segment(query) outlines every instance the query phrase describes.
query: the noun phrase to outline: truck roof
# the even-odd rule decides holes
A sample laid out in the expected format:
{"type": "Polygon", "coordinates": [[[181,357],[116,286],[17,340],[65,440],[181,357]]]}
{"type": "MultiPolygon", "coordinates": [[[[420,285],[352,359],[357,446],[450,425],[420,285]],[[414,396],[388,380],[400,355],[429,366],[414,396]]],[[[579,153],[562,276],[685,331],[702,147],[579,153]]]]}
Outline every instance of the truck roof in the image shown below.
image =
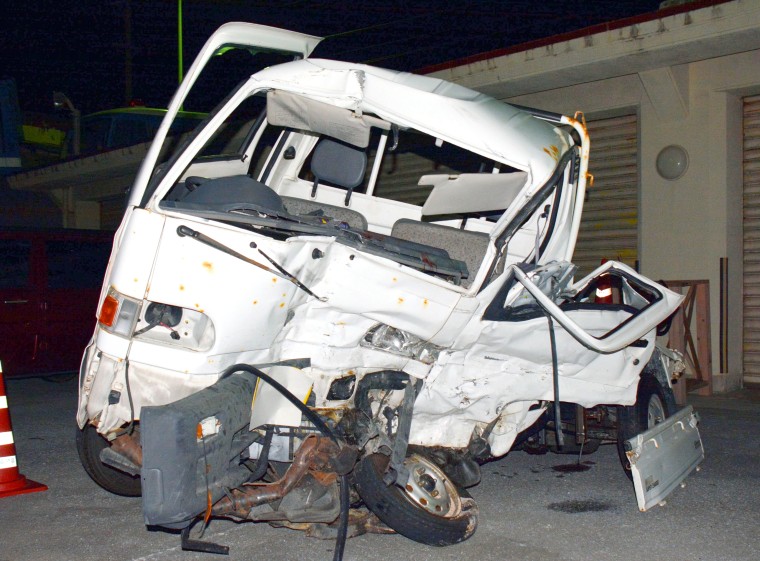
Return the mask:
{"type": "Polygon", "coordinates": [[[326,103],[356,111],[372,113],[395,124],[419,130],[442,140],[531,173],[533,184],[542,182],[554,171],[559,159],[571,143],[567,132],[518,108],[475,91],[443,80],[359,64],[320,59],[305,59],[269,67],[253,75],[250,80],[258,86],[288,91],[326,103]]]}

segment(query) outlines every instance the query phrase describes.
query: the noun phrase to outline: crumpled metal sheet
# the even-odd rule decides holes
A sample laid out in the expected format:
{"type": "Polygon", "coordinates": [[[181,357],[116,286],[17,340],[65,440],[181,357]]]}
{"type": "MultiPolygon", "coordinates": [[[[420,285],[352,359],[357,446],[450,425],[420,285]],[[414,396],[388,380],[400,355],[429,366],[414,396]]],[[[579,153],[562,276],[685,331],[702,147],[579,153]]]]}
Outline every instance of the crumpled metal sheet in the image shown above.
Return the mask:
{"type": "MultiPolygon", "coordinates": [[[[507,452],[517,433],[531,425],[541,414],[526,411],[531,404],[554,400],[552,362],[547,319],[540,318],[519,322],[498,322],[483,328],[480,318],[475,318],[455,344],[469,343],[464,350],[445,353],[431,371],[415,406],[410,443],[424,445],[466,446],[473,432],[500,417],[497,426],[503,427],[501,435],[494,429],[489,440],[493,451],[507,452]],[[471,343],[471,339],[477,336],[477,343],[471,343]]],[[[580,404],[587,407],[603,403],[633,404],[635,399],[639,373],[654,349],[653,335],[649,334],[647,347],[628,347],[616,353],[603,355],[585,348],[555,323],[559,369],[559,396],[561,400],[580,404]]],[[[607,321],[614,321],[614,317],[607,316],[607,321]]]]}

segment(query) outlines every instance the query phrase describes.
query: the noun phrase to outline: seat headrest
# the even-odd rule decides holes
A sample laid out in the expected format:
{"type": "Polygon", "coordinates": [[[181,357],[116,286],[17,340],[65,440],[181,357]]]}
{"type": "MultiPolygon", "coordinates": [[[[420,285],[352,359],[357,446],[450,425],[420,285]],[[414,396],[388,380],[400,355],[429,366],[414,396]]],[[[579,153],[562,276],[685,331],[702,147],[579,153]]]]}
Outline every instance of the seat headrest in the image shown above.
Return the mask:
{"type": "Polygon", "coordinates": [[[364,151],[329,139],[322,139],[317,145],[312,156],[311,165],[311,170],[317,180],[326,182],[332,185],[352,190],[362,184],[367,164],[367,156],[364,151]]]}

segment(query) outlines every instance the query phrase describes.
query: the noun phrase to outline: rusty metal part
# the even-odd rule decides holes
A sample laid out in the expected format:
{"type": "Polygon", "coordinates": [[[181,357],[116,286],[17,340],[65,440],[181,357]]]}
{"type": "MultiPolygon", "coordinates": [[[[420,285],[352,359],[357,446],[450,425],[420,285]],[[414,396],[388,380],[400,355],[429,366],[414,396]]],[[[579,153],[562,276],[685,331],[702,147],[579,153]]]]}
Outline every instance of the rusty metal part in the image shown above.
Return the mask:
{"type": "Polygon", "coordinates": [[[340,449],[339,454],[330,459],[330,464],[333,470],[339,475],[347,475],[353,470],[359,455],[359,451],[355,446],[349,445],[345,445],[340,449]]]}
{"type": "Polygon", "coordinates": [[[336,407],[315,407],[311,409],[321,417],[328,419],[336,423],[339,423],[348,410],[348,405],[340,405],[336,407]]]}
{"type": "Polygon", "coordinates": [[[139,442],[139,438],[135,438],[135,433],[131,434],[125,433],[114,439],[110,444],[111,448],[115,451],[128,459],[137,466],[141,468],[143,459],[142,448],[139,442]]]}
{"type": "Polygon", "coordinates": [[[211,511],[213,515],[230,515],[242,518],[247,518],[252,508],[281,499],[297,486],[304,476],[309,473],[322,483],[334,483],[337,477],[330,466],[330,459],[339,453],[339,448],[333,441],[327,438],[313,435],[306,438],[296,453],[292,463],[281,479],[272,483],[259,483],[247,484],[240,488],[230,490],[229,495],[224,497],[214,504],[211,511]]]}
{"type": "MultiPolygon", "coordinates": [[[[366,534],[395,534],[396,532],[378,519],[376,515],[364,507],[349,510],[349,518],[346,537],[351,538],[366,534]]],[[[337,522],[328,523],[302,522],[296,523],[285,520],[269,521],[272,527],[282,527],[305,532],[306,536],[324,540],[336,539],[338,526],[337,522]]]]}

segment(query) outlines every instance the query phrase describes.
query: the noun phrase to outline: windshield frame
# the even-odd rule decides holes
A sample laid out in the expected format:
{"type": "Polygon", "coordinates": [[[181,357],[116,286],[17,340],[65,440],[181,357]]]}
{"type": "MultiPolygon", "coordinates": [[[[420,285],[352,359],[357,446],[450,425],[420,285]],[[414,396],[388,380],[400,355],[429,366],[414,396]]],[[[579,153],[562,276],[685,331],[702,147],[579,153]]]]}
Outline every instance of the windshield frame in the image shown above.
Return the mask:
{"type": "MultiPolygon", "coordinates": [[[[181,177],[184,172],[192,163],[211,137],[216,133],[219,128],[238,106],[251,95],[255,95],[261,91],[266,91],[266,88],[253,89],[253,82],[249,79],[243,81],[220,102],[208,116],[177,148],[168,160],[156,167],[142,197],[139,206],[146,209],[155,197],[162,198],[181,177]]],[[[256,136],[246,136],[246,141],[256,136]]],[[[257,119],[256,126],[260,126],[261,122],[257,119]]],[[[242,150],[240,155],[246,151],[242,150]]]]}

